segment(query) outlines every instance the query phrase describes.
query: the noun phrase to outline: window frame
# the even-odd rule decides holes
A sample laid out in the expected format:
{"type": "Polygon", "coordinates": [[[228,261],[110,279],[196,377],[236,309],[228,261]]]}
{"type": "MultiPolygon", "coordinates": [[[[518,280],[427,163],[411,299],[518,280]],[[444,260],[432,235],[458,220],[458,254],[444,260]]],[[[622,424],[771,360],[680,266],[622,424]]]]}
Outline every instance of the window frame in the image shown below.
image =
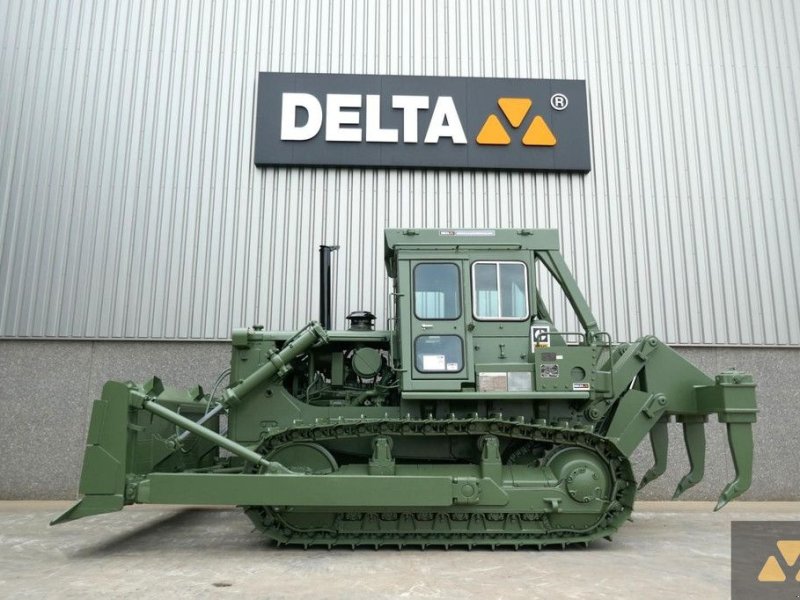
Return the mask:
{"type": "Polygon", "coordinates": [[[459,266],[456,262],[440,261],[420,261],[413,266],[412,273],[412,292],[413,316],[419,321],[456,321],[462,318],[463,314],[463,288],[459,266]],[[457,302],[458,313],[455,317],[431,318],[423,318],[418,315],[416,292],[417,294],[416,277],[416,270],[421,266],[427,266],[430,265],[450,265],[456,268],[457,302]]]}
{"type": "Polygon", "coordinates": [[[530,286],[528,266],[526,262],[515,260],[476,260],[471,265],[471,287],[472,315],[475,320],[482,321],[507,322],[520,322],[527,321],[530,317],[530,286]],[[490,264],[496,267],[496,276],[498,296],[498,312],[502,316],[502,290],[500,282],[500,265],[507,264],[522,265],[524,270],[525,292],[525,312],[524,316],[515,318],[499,316],[497,317],[482,317],[477,315],[478,300],[477,295],[475,269],[478,264],[490,264]]]}

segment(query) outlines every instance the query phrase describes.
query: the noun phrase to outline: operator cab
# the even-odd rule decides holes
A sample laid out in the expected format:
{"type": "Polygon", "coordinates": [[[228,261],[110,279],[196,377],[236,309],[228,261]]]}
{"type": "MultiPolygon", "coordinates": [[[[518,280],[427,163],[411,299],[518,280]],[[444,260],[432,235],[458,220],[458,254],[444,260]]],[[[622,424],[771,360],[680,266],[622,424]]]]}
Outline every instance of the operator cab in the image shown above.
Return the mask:
{"type": "Polygon", "coordinates": [[[587,392],[596,356],[591,341],[597,326],[558,251],[558,233],[554,230],[502,231],[496,230],[417,230],[386,230],[386,265],[390,276],[394,278],[395,324],[393,335],[393,363],[399,372],[403,397],[415,397],[418,392],[436,392],[464,399],[473,394],[480,398],[533,397],[535,392],[587,392]],[[585,331],[569,338],[573,344],[567,346],[564,335],[557,332],[537,289],[536,269],[546,269],[572,305],[585,331]]]}

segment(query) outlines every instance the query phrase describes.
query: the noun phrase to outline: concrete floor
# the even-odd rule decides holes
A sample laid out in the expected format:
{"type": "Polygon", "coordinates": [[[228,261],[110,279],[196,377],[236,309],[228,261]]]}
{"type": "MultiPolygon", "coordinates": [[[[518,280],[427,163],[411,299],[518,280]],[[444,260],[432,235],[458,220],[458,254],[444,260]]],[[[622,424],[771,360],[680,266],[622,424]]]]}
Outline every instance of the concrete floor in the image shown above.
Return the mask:
{"type": "Polygon", "coordinates": [[[63,502],[0,502],[0,598],[97,598],[136,596],[142,598],[290,598],[294,599],[365,598],[588,598],[727,598],[730,594],[730,520],[800,520],[800,502],[753,503],[735,502],[720,513],[712,513],[712,502],[638,502],[633,522],[624,526],[612,543],[597,541],[587,549],[528,551],[358,550],[310,550],[278,549],[264,542],[245,516],[237,509],[189,509],[149,506],[129,507],[125,511],[49,528],[47,522],[70,504],[63,502]]]}

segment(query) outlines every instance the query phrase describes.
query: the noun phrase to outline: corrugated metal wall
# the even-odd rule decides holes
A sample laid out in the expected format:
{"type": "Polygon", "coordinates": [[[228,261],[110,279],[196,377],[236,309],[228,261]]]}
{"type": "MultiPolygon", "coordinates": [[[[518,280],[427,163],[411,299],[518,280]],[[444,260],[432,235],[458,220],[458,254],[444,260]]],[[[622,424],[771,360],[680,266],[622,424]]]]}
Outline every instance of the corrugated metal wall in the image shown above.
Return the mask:
{"type": "Polygon", "coordinates": [[[385,227],[558,227],[562,232],[564,253],[605,327],[621,340],[652,332],[673,343],[800,345],[800,122],[800,7],[792,0],[563,2],[413,1],[137,2],[0,0],[0,335],[7,337],[227,338],[231,326],[260,322],[271,328],[292,328],[316,314],[316,246],[323,242],[342,244],[336,263],[338,326],[349,309],[372,308],[385,320],[388,288],[383,275],[381,230],[385,227]],[[259,70],[346,73],[573,78],[588,80],[594,169],[587,176],[525,173],[343,169],[257,169],[251,164],[256,82],[259,70]]]}

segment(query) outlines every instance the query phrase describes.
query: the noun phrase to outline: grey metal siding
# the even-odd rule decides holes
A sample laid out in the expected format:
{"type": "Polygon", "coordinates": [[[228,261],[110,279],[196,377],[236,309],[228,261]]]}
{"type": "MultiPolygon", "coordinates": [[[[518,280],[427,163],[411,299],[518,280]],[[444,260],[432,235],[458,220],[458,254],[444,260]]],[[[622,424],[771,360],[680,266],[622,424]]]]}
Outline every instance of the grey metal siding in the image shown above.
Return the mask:
{"type": "MultiPolygon", "coordinates": [[[[232,326],[261,322],[269,328],[293,328],[316,315],[316,245],[325,242],[343,246],[335,261],[337,326],[349,310],[371,308],[385,321],[389,290],[383,273],[381,232],[384,227],[558,227],[564,252],[602,324],[619,340],[651,332],[677,344],[800,345],[800,55],[798,5],[792,0],[639,2],[411,1],[137,2],[0,0],[0,337],[226,339],[232,326]],[[589,92],[593,169],[587,176],[532,173],[338,169],[256,169],[251,162],[257,73],[261,70],[348,73],[571,78],[586,79],[589,92]]],[[[557,321],[566,308],[556,299],[557,321]]]]}

